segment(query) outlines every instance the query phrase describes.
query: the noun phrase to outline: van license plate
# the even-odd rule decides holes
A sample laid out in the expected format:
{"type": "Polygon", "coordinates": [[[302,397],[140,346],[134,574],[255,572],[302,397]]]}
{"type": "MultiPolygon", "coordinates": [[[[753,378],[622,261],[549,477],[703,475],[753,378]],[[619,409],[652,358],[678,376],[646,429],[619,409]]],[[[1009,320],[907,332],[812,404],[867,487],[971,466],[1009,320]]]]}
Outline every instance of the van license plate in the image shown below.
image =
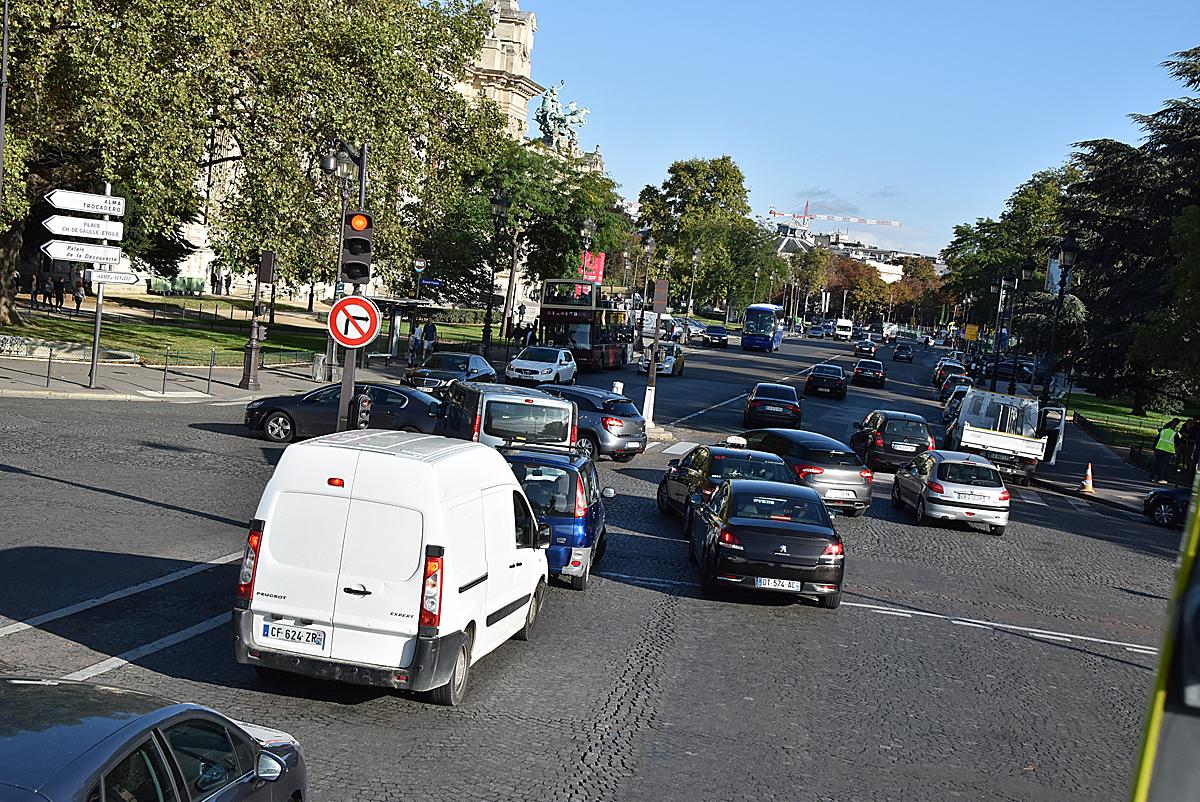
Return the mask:
{"type": "Polygon", "coordinates": [[[793,591],[800,592],[803,588],[803,582],[799,581],[773,578],[756,578],[756,587],[761,588],[793,591]]]}
{"type": "Polygon", "coordinates": [[[263,623],[262,628],[263,637],[281,640],[304,645],[313,645],[323,650],[325,643],[325,631],[275,624],[263,623]]]}
{"type": "Polygon", "coordinates": [[[825,498],[830,499],[855,499],[855,493],[851,490],[827,490],[825,494],[825,498]]]}

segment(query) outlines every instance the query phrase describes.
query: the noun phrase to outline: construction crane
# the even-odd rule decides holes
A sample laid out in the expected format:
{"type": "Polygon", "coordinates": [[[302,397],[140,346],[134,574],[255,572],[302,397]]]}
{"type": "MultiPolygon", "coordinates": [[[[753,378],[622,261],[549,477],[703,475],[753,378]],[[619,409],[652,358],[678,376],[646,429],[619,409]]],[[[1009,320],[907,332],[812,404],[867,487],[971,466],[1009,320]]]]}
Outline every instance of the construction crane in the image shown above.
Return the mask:
{"type": "Polygon", "coordinates": [[[789,217],[800,222],[802,229],[807,230],[810,221],[816,220],[825,221],[844,222],[867,225],[879,225],[893,227],[901,227],[901,223],[897,221],[864,218],[855,216],[819,214],[810,214],[810,202],[806,201],[803,214],[780,212],[771,207],[768,214],[773,217],[789,217]]]}

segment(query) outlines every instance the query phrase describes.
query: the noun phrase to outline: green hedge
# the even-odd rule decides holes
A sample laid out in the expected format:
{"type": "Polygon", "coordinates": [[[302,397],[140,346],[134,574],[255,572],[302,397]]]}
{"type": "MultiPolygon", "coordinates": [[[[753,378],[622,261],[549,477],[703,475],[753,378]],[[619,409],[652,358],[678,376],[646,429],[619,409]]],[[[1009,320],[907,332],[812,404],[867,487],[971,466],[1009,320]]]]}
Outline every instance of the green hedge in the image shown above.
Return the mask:
{"type": "MultiPolygon", "coordinates": [[[[464,324],[483,325],[486,310],[480,309],[437,309],[431,311],[430,316],[435,323],[464,324]]],[[[495,310],[493,315],[494,320],[498,320],[500,310],[495,310]]]]}

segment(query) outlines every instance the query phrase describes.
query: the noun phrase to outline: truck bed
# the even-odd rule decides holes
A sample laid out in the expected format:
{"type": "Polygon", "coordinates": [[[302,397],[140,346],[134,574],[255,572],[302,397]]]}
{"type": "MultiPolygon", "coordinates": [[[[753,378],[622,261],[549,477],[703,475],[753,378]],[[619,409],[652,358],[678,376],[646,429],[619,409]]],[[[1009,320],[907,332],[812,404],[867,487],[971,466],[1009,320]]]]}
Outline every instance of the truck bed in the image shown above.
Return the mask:
{"type": "Polygon", "coordinates": [[[964,421],[959,444],[960,448],[969,448],[982,451],[990,451],[1039,460],[1043,459],[1047,441],[1045,437],[1035,438],[987,429],[977,428],[964,421]]]}

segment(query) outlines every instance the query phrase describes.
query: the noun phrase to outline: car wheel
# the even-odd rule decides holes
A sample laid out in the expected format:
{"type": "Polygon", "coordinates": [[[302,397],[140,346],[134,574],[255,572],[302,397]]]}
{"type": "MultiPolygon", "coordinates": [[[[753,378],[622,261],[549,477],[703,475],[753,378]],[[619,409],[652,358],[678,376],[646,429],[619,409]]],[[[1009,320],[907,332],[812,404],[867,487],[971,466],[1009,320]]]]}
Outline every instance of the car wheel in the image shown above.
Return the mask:
{"type": "Polygon", "coordinates": [[[901,496],[899,484],[898,480],[894,479],[891,494],[891,502],[893,506],[898,509],[903,507],[903,501],[901,496]]]}
{"type": "Polygon", "coordinates": [[[569,380],[568,384],[572,385],[576,384],[578,370],[572,374],[570,381],[569,380]]]}
{"type": "Polygon", "coordinates": [[[283,444],[291,442],[295,435],[295,428],[294,423],[290,416],[285,413],[276,411],[269,414],[264,420],[262,427],[265,438],[271,442],[283,444]]]}
{"type": "Polygon", "coordinates": [[[540,580],[531,599],[524,626],[514,636],[517,640],[528,641],[533,638],[539,617],[540,609],[543,603],[546,586],[544,580],[540,580]]]}
{"type": "Polygon", "coordinates": [[[998,537],[1003,536],[1006,529],[1006,525],[990,525],[989,529],[990,535],[998,537]]]}
{"type": "Polygon", "coordinates": [[[926,507],[924,497],[918,499],[915,511],[917,525],[922,526],[928,526],[931,522],[926,512],[926,507]]]}
{"type": "Polygon", "coordinates": [[[715,573],[715,566],[710,570],[707,559],[702,552],[698,559],[699,569],[700,588],[702,595],[709,596],[714,595],[717,589],[717,585],[715,573]]]}
{"type": "Polygon", "coordinates": [[[840,586],[834,593],[817,597],[818,604],[820,608],[830,610],[836,609],[840,606],[842,591],[840,586]]]}
{"type": "Polygon", "coordinates": [[[428,698],[432,703],[444,706],[458,706],[464,697],[470,670],[470,658],[472,643],[472,635],[468,632],[459,648],[449,681],[443,686],[431,690],[428,694],[428,698]]]}
{"type": "Polygon", "coordinates": [[[1176,506],[1171,502],[1164,499],[1159,499],[1153,504],[1149,512],[1151,520],[1157,525],[1165,527],[1174,525],[1179,520],[1179,512],[1176,506]]]}
{"type": "Polygon", "coordinates": [[[579,591],[584,591],[587,587],[590,576],[591,563],[589,562],[585,569],[583,575],[570,577],[570,586],[572,590],[579,591]]]}
{"type": "Polygon", "coordinates": [[[670,506],[668,500],[667,490],[665,481],[659,484],[656,497],[657,504],[659,511],[665,514],[670,512],[670,506]]]}
{"type": "Polygon", "coordinates": [[[580,452],[587,456],[588,459],[594,462],[598,460],[599,454],[599,446],[595,436],[588,434],[583,434],[576,440],[576,445],[580,452]]]}

